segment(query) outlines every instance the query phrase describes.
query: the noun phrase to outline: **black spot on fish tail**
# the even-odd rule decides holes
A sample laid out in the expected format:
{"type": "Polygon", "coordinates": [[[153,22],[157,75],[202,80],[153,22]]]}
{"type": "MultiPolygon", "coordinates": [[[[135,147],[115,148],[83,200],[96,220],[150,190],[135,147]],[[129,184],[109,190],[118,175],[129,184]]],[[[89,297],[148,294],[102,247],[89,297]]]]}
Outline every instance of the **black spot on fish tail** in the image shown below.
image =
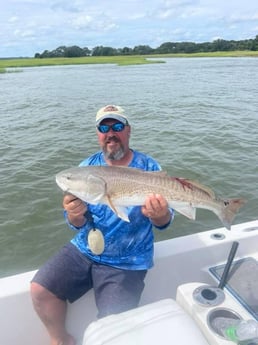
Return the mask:
{"type": "Polygon", "coordinates": [[[233,199],[223,200],[224,207],[221,213],[218,215],[220,219],[224,225],[229,231],[231,227],[231,225],[237,213],[242,206],[247,202],[245,199],[240,198],[238,199],[233,199]]]}

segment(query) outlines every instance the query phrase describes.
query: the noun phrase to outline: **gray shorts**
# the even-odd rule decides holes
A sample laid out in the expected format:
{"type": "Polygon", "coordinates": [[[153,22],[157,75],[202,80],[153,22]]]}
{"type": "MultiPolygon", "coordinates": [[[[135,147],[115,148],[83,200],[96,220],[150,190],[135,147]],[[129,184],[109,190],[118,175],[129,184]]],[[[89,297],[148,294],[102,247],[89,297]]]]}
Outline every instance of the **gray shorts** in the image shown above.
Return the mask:
{"type": "Polygon", "coordinates": [[[144,287],[144,280],[147,270],[124,270],[97,263],[84,256],[72,243],[68,243],[54,256],[47,261],[37,272],[32,280],[33,281],[43,286],[54,294],[59,298],[65,301],[74,302],[92,288],[94,289],[96,303],[99,312],[98,317],[103,317],[110,314],[115,314],[137,307],[144,287]]]}

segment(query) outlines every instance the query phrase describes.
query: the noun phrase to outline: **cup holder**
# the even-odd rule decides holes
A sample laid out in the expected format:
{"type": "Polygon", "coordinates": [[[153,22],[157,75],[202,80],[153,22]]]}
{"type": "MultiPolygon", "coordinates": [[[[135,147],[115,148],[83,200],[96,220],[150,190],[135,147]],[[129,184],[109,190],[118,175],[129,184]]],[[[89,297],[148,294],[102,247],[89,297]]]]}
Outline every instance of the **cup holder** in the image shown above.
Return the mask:
{"type": "Polygon", "coordinates": [[[226,339],[225,338],[221,331],[214,327],[213,322],[216,318],[221,317],[238,320],[241,320],[242,318],[239,314],[234,311],[230,309],[224,308],[215,308],[208,313],[207,318],[207,322],[209,329],[217,335],[224,339],[226,339]]]}
{"type": "Polygon", "coordinates": [[[218,305],[223,303],[225,299],[225,294],[223,290],[217,287],[215,287],[207,285],[203,285],[198,287],[193,291],[193,299],[199,304],[203,306],[210,307],[214,307],[218,305]]]}

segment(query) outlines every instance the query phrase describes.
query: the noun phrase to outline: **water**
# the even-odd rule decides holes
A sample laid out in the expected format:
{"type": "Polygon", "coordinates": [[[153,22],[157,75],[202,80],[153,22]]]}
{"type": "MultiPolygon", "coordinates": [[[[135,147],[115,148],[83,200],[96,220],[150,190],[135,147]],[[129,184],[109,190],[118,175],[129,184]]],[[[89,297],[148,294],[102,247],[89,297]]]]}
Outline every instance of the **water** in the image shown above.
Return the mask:
{"type": "MultiPolygon", "coordinates": [[[[94,125],[95,112],[101,107],[110,103],[122,105],[126,109],[132,124],[131,147],[145,152],[157,159],[169,174],[198,180],[210,187],[221,197],[245,197],[249,203],[242,208],[236,218],[235,223],[257,219],[258,191],[257,174],[258,162],[257,155],[258,59],[246,58],[212,58],[190,59],[169,59],[163,64],[121,67],[113,65],[67,66],[28,68],[19,73],[0,74],[0,114],[1,118],[0,167],[1,184],[0,205],[0,277],[36,268],[74,235],[65,224],[62,215],[62,193],[56,185],[54,175],[61,170],[76,165],[85,157],[95,152],[98,148],[94,125]]],[[[197,210],[197,221],[191,221],[178,214],[173,224],[166,232],[155,231],[156,241],[220,227],[221,223],[213,213],[203,210],[197,210]]]]}

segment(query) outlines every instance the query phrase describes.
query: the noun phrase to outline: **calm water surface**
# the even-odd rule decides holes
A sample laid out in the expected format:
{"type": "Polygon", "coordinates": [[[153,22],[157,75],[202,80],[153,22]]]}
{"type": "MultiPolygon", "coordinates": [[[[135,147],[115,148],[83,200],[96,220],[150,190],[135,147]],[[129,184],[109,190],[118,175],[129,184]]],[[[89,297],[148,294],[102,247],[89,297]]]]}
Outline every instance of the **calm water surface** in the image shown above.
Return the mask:
{"type": "MultiPolygon", "coordinates": [[[[257,123],[258,117],[258,59],[246,58],[212,58],[190,59],[168,59],[162,64],[121,67],[113,65],[71,66],[28,68],[19,73],[0,74],[0,113],[1,117],[0,168],[1,183],[0,204],[0,276],[31,270],[42,263],[74,234],[64,223],[62,215],[62,193],[55,183],[54,175],[61,170],[76,165],[84,158],[98,149],[94,125],[94,117],[97,109],[109,103],[122,105],[126,109],[132,125],[131,147],[145,152],[157,159],[169,174],[198,180],[210,187],[221,197],[245,197],[248,201],[236,217],[235,223],[257,219],[258,191],[257,123]]],[[[191,221],[178,214],[172,226],[163,233],[155,231],[156,241],[220,227],[221,223],[213,213],[203,210],[197,210],[197,221],[191,221]]]]}

